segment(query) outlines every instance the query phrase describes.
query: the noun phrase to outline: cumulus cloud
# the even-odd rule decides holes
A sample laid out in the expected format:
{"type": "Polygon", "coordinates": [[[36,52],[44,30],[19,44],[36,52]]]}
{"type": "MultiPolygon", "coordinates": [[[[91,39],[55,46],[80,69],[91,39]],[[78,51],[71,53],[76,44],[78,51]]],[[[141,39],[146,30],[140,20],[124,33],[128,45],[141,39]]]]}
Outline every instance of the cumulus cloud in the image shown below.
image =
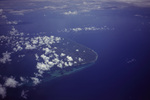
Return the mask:
{"type": "Polygon", "coordinates": [[[35,54],[36,59],[38,62],[39,58],[38,54],[35,54]]]}
{"type": "Polygon", "coordinates": [[[83,59],[79,57],[78,59],[80,63],[81,61],[82,63],[83,59]]]}
{"type": "Polygon", "coordinates": [[[49,60],[50,58],[43,54],[42,53],[41,57],[44,61],[45,63],[49,62],[49,60]]]}
{"type": "Polygon", "coordinates": [[[67,61],[73,61],[73,58],[70,56],[65,57],[67,58],[67,61]]]}
{"type": "Polygon", "coordinates": [[[77,53],[79,50],[80,49],[76,49],[77,53]]]}
{"type": "Polygon", "coordinates": [[[18,86],[18,82],[14,79],[16,78],[11,77],[9,78],[7,78],[5,82],[4,86],[8,87],[15,88],[18,86]]]}
{"type": "Polygon", "coordinates": [[[80,28],[73,28],[72,30],[75,32],[82,31],[84,29],[80,28]]]}
{"type": "Polygon", "coordinates": [[[37,66],[37,69],[44,71],[49,70],[49,65],[48,67],[45,63],[41,62],[43,63],[38,62],[36,68],[37,66]]]}
{"type": "Polygon", "coordinates": [[[68,62],[68,65],[71,66],[74,64],[72,62],[68,62]]]}
{"type": "Polygon", "coordinates": [[[112,30],[112,31],[116,29],[115,28],[111,28],[107,26],[97,27],[92,26],[90,27],[82,27],[72,28],[68,29],[66,28],[63,30],[58,31],[60,30],[57,31],[60,32],[66,32],[64,33],[74,32],[87,31],[99,31],[112,30]]]}
{"type": "Polygon", "coordinates": [[[45,51],[45,54],[48,54],[52,52],[52,50],[48,48],[43,48],[43,51],[45,51]]]}
{"type": "Polygon", "coordinates": [[[64,15],[77,15],[79,13],[76,11],[67,11],[69,12],[64,12],[64,15]]]}
{"type": "Polygon", "coordinates": [[[14,28],[16,27],[13,26],[11,31],[8,33],[11,35],[16,35],[14,36],[18,35],[18,30],[14,28]]]}
{"type": "Polygon", "coordinates": [[[65,67],[69,66],[67,62],[64,63],[65,67]]]}
{"type": "Polygon", "coordinates": [[[25,49],[31,49],[29,50],[36,49],[36,45],[33,45],[26,43],[26,45],[25,49]]]}
{"type": "Polygon", "coordinates": [[[58,64],[60,60],[58,59],[60,58],[55,58],[52,60],[55,65],[58,64]]]}
{"type": "Polygon", "coordinates": [[[6,53],[2,53],[3,57],[1,59],[0,57],[0,62],[3,63],[10,62],[11,61],[10,57],[12,57],[10,55],[12,54],[6,51],[6,53]]]}
{"type": "Polygon", "coordinates": [[[61,53],[60,56],[62,57],[66,55],[67,54],[61,53]]]}
{"type": "Polygon", "coordinates": [[[20,80],[24,83],[29,81],[24,77],[20,77],[20,80]]]}
{"type": "Polygon", "coordinates": [[[19,45],[15,45],[17,46],[12,49],[16,52],[19,51],[20,51],[24,48],[19,45]]]}
{"type": "Polygon", "coordinates": [[[57,66],[57,67],[62,68],[63,68],[63,63],[59,63],[57,66]]]}
{"type": "Polygon", "coordinates": [[[7,97],[6,96],[6,88],[4,87],[0,84],[0,94],[2,97],[3,98],[7,97]]]}
{"type": "Polygon", "coordinates": [[[35,85],[39,84],[41,80],[39,80],[39,79],[35,77],[31,77],[32,80],[34,85],[35,85]]]}
{"type": "Polygon", "coordinates": [[[30,92],[27,90],[22,90],[21,95],[22,98],[27,99],[27,92],[30,92]]]}
{"type": "Polygon", "coordinates": [[[13,25],[11,24],[16,25],[20,22],[21,22],[20,19],[19,21],[7,21],[6,24],[13,25]]]}

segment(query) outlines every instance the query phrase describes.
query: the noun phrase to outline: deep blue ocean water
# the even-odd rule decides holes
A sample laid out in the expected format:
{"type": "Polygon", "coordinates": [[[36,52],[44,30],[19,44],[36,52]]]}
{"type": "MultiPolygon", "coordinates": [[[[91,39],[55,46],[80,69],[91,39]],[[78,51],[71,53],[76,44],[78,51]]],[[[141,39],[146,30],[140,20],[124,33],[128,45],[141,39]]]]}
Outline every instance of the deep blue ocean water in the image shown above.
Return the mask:
{"type": "Polygon", "coordinates": [[[149,100],[150,98],[150,60],[150,13],[144,9],[139,10],[122,10],[112,11],[107,10],[103,11],[93,11],[88,15],[62,16],[56,13],[47,13],[45,20],[42,14],[46,12],[36,12],[29,15],[25,15],[22,23],[15,27],[20,31],[26,32],[30,34],[40,32],[46,32],[45,36],[46,35],[52,35],[52,34],[73,40],[92,49],[98,53],[98,59],[94,65],[83,70],[79,72],[66,76],[62,77],[57,80],[49,82],[44,83],[38,86],[29,93],[29,100],[46,100],[149,100]],[[68,33],[57,33],[57,31],[66,28],[71,28],[78,27],[91,26],[100,27],[105,25],[109,27],[112,27],[116,30],[88,31],[84,31],[68,33]],[[137,17],[133,15],[138,14],[148,17],[137,17]]]}
{"type": "Polygon", "coordinates": [[[50,24],[44,29],[51,30],[51,27],[55,29],[55,28],[59,29],[69,27],[81,27],[85,25],[93,26],[94,25],[97,27],[104,25],[115,28],[115,31],[83,31],[75,33],[60,33],[55,35],[60,35],[63,37],[71,39],[88,47],[92,49],[97,52],[99,56],[97,62],[92,66],[79,72],[73,74],[68,76],[63,77],[55,82],[51,83],[48,82],[41,86],[36,89],[31,96],[32,99],[41,100],[36,98],[42,98],[45,100],[105,100],[149,100],[150,96],[150,72],[149,74],[150,68],[150,60],[149,62],[150,56],[150,24],[148,23],[150,20],[149,12],[146,12],[146,10],[140,11],[142,12],[137,12],[133,10],[125,11],[96,11],[91,13],[91,16],[87,17],[81,15],[69,17],[65,18],[59,15],[57,18],[61,20],[61,23],[58,19],[55,23],[55,17],[50,24]],[[138,13],[142,15],[145,14],[144,16],[148,16],[148,18],[142,18],[133,16],[138,13]],[[133,58],[134,62],[130,62],[133,58]]]}

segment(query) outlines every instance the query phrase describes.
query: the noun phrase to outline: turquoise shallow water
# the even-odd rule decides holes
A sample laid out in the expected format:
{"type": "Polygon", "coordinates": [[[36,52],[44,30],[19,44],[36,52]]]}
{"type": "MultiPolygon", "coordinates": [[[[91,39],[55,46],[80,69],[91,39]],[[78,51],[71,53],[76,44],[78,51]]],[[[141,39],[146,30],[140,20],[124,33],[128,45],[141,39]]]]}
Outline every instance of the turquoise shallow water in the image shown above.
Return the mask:
{"type": "Polygon", "coordinates": [[[56,78],[62,77],[68,75],[75,73],[79,71],[81,71],[86,68],[93,66],[95,62],[92,63],[78,66],[75,67],[75,66],[72,68],[70,68],[70,71],[68,70],[59,71],[59,70],[52,73],[48,72],[48,73],[51,77],[52,78],[47,78],[42,81],[47,82],[48,82],[56,78]]]}

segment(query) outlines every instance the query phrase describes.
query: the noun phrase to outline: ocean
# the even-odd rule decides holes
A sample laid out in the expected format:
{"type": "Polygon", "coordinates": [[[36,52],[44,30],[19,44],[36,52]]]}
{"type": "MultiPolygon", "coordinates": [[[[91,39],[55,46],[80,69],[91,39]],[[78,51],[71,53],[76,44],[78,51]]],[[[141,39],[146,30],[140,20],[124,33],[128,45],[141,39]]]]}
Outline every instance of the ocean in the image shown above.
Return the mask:
{"type": "Polygon", "coordinates": [[[94,11],[90,13],[84,15],[68,16],[59,16],[59,14],[53,13],[47,13],[45,17],[41,16],[46,12],[36,12],[25,15],[21,24],[16,25],[16,28],[20,31],[32,34],[40,32],[45,32],[41,35],[48,35],[46,36],[54,35],[63,37],[74,41],[94,50],[98,54],[98,58],[94,65],[93,65],[75,73],[61,77],[53,81],[46,82],[39,85],[34,88],[29,92],[28,96],[29,100],[92,100],[149,100],[150,96],[150,72],[149,74],[150,68],[150,38],[149,40],[150,34],[150,15],[148,11],[144,9],[139,11],[140,10],[135,9],[131,10],[117,10],[113,11],[108,10],[102,11],[94,11]],[[75,31],[71,28],[81,28],[82,30],[75,31]],[[140,17],[135,15],[138,14],[148,17],[140,17]],[[86,31],[90,27],[94,27],[92,30],[86,31]],[[38,16],[35,19],[34,16],[38,16]]]}

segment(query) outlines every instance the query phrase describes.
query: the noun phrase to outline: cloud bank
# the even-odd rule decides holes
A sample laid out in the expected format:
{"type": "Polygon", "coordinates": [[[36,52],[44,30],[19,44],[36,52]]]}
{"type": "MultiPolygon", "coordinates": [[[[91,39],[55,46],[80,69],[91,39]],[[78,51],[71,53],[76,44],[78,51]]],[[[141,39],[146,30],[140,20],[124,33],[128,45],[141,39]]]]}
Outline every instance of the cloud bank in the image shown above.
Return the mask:
{"type": "Polygon", "coordinates": [[[61,14],[68,15],[75,15],[84,12],[89,12],[93,10],[97,10],[112,9],[120,9],[128,7],[150,7],[150,1],[148,0],[87,0],[67,0],[25,0],[27,1],[19,0],[13,0],[14,2],[13,2],[10,0],[6,1],[8,2],[6,6],[6,2],[2,1],[0,1],[0,6],[1,6],[0,10],[0,14],[1,16],[4,11],[7,11],[12,14],[15,15],[23,15],[27,13],[30,13],[35,11],[44,10],[48,10],[56,12],[60,12],[61,14]],[[15,2],[19,2],[20,6],[22,6],[22,9],[14,9],[14,6],[18,6],[15,2]],[[25,3],[26,3],[26,5],[22,5],[25,3]]]}
{"type": "Polygon", "coordinates": [[[146,0],[87,0],[89,1],[85,0],[80,1],[82,0],[56,0],[58,1],[54,0],[27,0],[30,1],[42,1],[40,2],[44,1],[42,2],[47,1],[58,3],[65,3],[66,2],[72,4],[70,3],[79,4],[77,3],[81,2],[79,3],[84,2],[83,4],[86,5],[94,4],[96,1],[97,4],[104,3],[117,2],[130,4],[141,7],[150,7],[150,1],[146,0]]]}

